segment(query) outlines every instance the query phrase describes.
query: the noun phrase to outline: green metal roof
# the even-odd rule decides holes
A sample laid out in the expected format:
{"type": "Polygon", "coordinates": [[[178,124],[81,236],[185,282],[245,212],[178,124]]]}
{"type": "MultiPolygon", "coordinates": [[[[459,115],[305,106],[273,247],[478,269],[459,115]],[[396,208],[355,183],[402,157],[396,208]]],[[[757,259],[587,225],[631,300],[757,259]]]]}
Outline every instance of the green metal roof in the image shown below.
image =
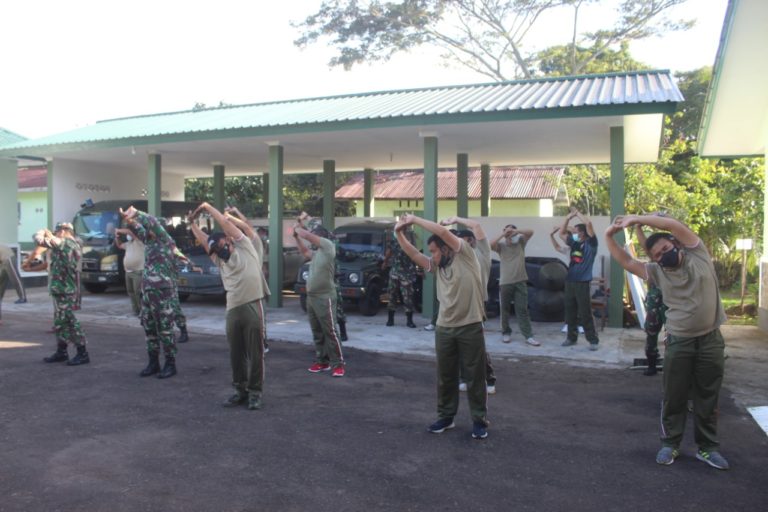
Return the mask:
{"type": "Polygon", "coordinates": [[[668,71],[643,71],[639,72],[579,76],[377,92],[314,98],[166,113],[100,121],[93,125],[39,139],[0,145],[0,154],[12,155],[16,149],[58,147],[91,143],[131,144],[143,140],[182,140],[236,137],[248,135],[342,129],[350,127],[402,126],[417,123],[434,124],[522,118],[563,117],[671,112],[683,98],[668,71]]]}
{"type": "Polygon", "coordinates": [[[18,142],[28,140],[22,136],[10,131],[0,127],[0,147],[13,144],[18,142]]]}

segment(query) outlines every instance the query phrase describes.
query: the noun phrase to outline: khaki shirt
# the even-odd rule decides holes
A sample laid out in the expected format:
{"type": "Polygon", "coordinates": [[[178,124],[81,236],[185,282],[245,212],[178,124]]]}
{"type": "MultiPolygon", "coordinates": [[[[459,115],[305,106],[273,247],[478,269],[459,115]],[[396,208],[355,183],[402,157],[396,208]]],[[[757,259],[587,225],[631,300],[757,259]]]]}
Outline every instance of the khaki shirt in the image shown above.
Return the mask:
{"type": "Polygon", "coordinates": [[[504,237],[497,243],[498,249],[497,251],[500,257],[500,277],[499,284],[504,285],[517,283],[528,279],[525,263],[525,254],[524,250],[528,240],[520,234],[518,241],[514,242],[509,241],[504,237]]]}
{"type": "Polygon", "coordinates": [[[144,252],[145,248],[143,242],[134,237],[131,241],[126,241],[123,245],[125,252],[123,263],[126,272],[141,272],[144,267],[144,252]]]}
{"type": "Polygon", "coordinates": [[[488,292],[487,287],[491,269],[491,252],[490,243],[487,238],[480,240],[476,240],[476,246],[474,250],[477,257],[481,272],[481,281],[483,293],[483,300],[488,301],[488,292]]]}
{"type": "Polygon", "coordinates": [[[336,251],[334,243],[327,239],[321,237],[319,247],[315,252],[310,263],[309,270],[309,277],[307,281],[307,292],[308,296],[324,298],[336,297],[335,276],[335,261],[336,251]]]}
{"type": "Polygon", "coordinates": [[[461,239],[461,249],[455,254],[451,263],[446,268],[432,267],[431,271],[435,273],[436,279],[437,297],[440,304],[437,325],[443,327],[459,327],[481,322],[485,319],[484,302],[481,281],[481,271],[477,256],[469,244],[461,239]]]}
{"type": "Polygon", "coordinates": [[[705,245],[700,241],[694,248],[685,248],[681,266],[675,270],[664,269],[656,263],[648,263],[646,267],[648,276],[662,291],[664,304],[669,308],[666,313],[666,329],[671,334],[680,337],[694,337],[706,334],[716,329],[727,320],[720,298],[717,278],[713,264],[705,245]]]}
{"type": "Polygon", "coordinates": [[[262,271],[261,261],[251,241],[242,234],[239,239],[233,240],[234,249],[231,254],[229,259],[225,262],[215,255],[213,257],[215,263],[220,268],[222,281],[227,294],[227,300],[226,309],[230,310],[241,305],[262,299],[269,294],[262,271]]]}

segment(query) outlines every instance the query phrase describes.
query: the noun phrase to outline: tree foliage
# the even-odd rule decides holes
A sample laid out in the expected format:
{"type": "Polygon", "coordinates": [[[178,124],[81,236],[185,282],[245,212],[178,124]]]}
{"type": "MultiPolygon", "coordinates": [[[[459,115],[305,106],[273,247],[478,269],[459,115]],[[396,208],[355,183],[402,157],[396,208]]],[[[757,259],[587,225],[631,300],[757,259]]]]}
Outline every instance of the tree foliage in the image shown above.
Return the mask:
{"type": "MultiPolygon", "coordinates": [[[[295,214],[304,211],[314,216],[321,216],[323,205],[323,175],[319,174],[293,174],[283,175],[284,213],[295,214]]],[[[249,218],[268,218],[267,194],[261,174],[250,176],[233,176],[225,179],[225,196],[230,205],[235,206],[249,218]]],[[[213,201],[213,178],[190,178],[185,180],[185,199],[192,202],[213,201]]],[[[354,205],[348,201],[334,201],[335,216],[354,216],[354,205]]],[[[347,174],[336,174],[336,188],[348,179],[347,174]]]]}
{"type": "Polygon", "coordinates": [[[581,10],[598,0],[407,0],[393,1],[371,0],[325,0],[316,13],[295,24],[303,33],[294,43],[301,47],[326,39],[337,52],[328,65],[349,68],[364,62],[386,61],[395,54],[424,45],[437,47],[444,51],[443,58],[496,80],[508,80],[521,77],[531,78],[538,61],[537,54],[526,51],[525,38],[548,10],[567,10],[571,13],[572,27],[569,39],[560,46],[564,50],[563,61],[568,74],[585,73],[593,61],[601,59],[609,51],[619,51],[622,44],[667,32],[690,28],[692,21],[672,21],[666,16],[669,9],[688,0],[614,0],[615,17],[606,21],[606,26],[593,32],[582,32],[579,26],[581,10]]]}

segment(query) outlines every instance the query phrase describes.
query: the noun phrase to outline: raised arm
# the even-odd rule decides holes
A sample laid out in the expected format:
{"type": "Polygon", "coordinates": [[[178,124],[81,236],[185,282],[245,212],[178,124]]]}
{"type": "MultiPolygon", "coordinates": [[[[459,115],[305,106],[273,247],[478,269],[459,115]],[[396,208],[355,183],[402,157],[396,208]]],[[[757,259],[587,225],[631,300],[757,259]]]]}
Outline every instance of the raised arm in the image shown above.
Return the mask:
{"type": "Polygon", "coordinates": [[[192,213],[195,215],[203,211],[209,213],[214,220],[218,223],[224,233],[233,239],[239,239],[243,234],[238,227],[233,224],[226,216],[213,206],[206,202],[204,202],[192,213]]]}
{"type": "MultiPolygon", "coordinates": [[[[239,229],[251,240],[258,239],[255,232],[248,221],[243,219],[228,212],[224,216],[239,229]]],[[[236,209],[230,209],[236,211],[236,209]]]]}
{"type": "Polygon", "coordinates": [[[695,247],[700,242],[700,238],[687,226],[681,222],[671,217],[655,215],[643,215],[641,216],[633,215],[618,217],[614,222],[619,222],[622,227],[628,227],[638,225],[648,226],[657,230],[670,232],[684,247],[695,247]]]}
{"type": "Polygon", "coordinates": [[[549,237],[553,247],[557,252],[562,252],[563,246],[560,245],[557,241],[554,235],[560,231],[560,227],[556,225],[550,233],[549,237]]]}
{"type": "Polygon", "coordinates": [[[481,240],[486,239],[486,234],[483,229],[481,224],[477,221],[468,218],[464,218],[456,216],[454,216],[443,220],[439,223],[443,226],[449,226],[455,224],[462,224],[468,227],[473,233],[476,240],[481,240]]]}
{"type": "Polygon", "coordinates": [[[560,227],[559,231],[559,235],[562,241],[567,243],[567,239],[569,235],[568,228],[570,222],[572,218],[576,216],[575,211],[576,210],[572,208],[569,214],[565,216],[563,223],[560,227]]]}
{"type": "Polygon", "coordinates": [[[460,251],[461,247],[461,239],[456,236],[446,227],[440,224],[416,216],[412,214],[407,214],[400,219],[406,226],[411,224],[419,226],[442,239],[447,244],[449,248],[456,252],[460,251]]]}
{"type": "Polygon", "coordinates": [[[421,253],[408,239],[405,235],[405,230],[410,224],[406,223],[401,219],[397,224],[395,228],[398,243],[406,254],[414,263],[428,271],[431,271],[431,259],[427,256],[421,253]]]}
{"type": "Polygon", "coordinates": [[[594,237],[595,235],[594,229],[590,218],[574,208],[573,212],[578,219],[586,226],[586,231],[590,238],[594,237]]]}
{"type": "Polygon", "coordinates": [[[648,280],[647,271],[644,263],[634,258],[623,248],[618,245],[614,238],[615,234],[625,229],[621,224],[621,218],[617,217],[611,225],[605,230],[605,239],[606,245],[613,259],[623,268],[627,271],[638,276],[643,279],[648,280]]]}

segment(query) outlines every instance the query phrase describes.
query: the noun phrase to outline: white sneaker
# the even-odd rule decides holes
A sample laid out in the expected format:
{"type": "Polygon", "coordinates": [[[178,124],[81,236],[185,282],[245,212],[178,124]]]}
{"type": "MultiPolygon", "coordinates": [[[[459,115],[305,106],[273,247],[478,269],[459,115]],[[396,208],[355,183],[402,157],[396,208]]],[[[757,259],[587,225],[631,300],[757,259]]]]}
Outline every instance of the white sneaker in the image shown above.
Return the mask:
{"type": "Polygon", "coordinates": [[[433,331],[435,330],[435,326],[431,323],[426,325],[425,325],[423,329],[427,331],[433,331]]]}
{"type": "Polygon", "coordinates": [[[510,343],[511,341],[511,335],[507,334],[504,334],[502,337],[502,342],[505,343],[510,343]]]}
{"type": "Polygon", "coordinates": [[[495,385],[487,385],[487,394],[495,394],[496,392],[496,390],[495,385]]]}
{"type": "Polygon", "coordinates": [[[564,324],[562,328],[561,327],[561,332],[564,333],[566,333],[568,328],[567,329],[567,324],[564,324]]]}
{"type": "Polygon", "coordinates": [[[578,326],[578,332],[583,334],[585,332],[583,327],[582,326],[578,326]]]}
{"type": "Polygon", "coordinates": [[[467,391],[467,384],[464,382],[460,382],[459,385],[459,391],[467,391]]]}
{"type": "Polygon", "coordinates": [[[526,340],[526,343],[532,346],[536,346],[537,347],[541,345],[542,344],[533,338],[531,337],[526,340]]]}

